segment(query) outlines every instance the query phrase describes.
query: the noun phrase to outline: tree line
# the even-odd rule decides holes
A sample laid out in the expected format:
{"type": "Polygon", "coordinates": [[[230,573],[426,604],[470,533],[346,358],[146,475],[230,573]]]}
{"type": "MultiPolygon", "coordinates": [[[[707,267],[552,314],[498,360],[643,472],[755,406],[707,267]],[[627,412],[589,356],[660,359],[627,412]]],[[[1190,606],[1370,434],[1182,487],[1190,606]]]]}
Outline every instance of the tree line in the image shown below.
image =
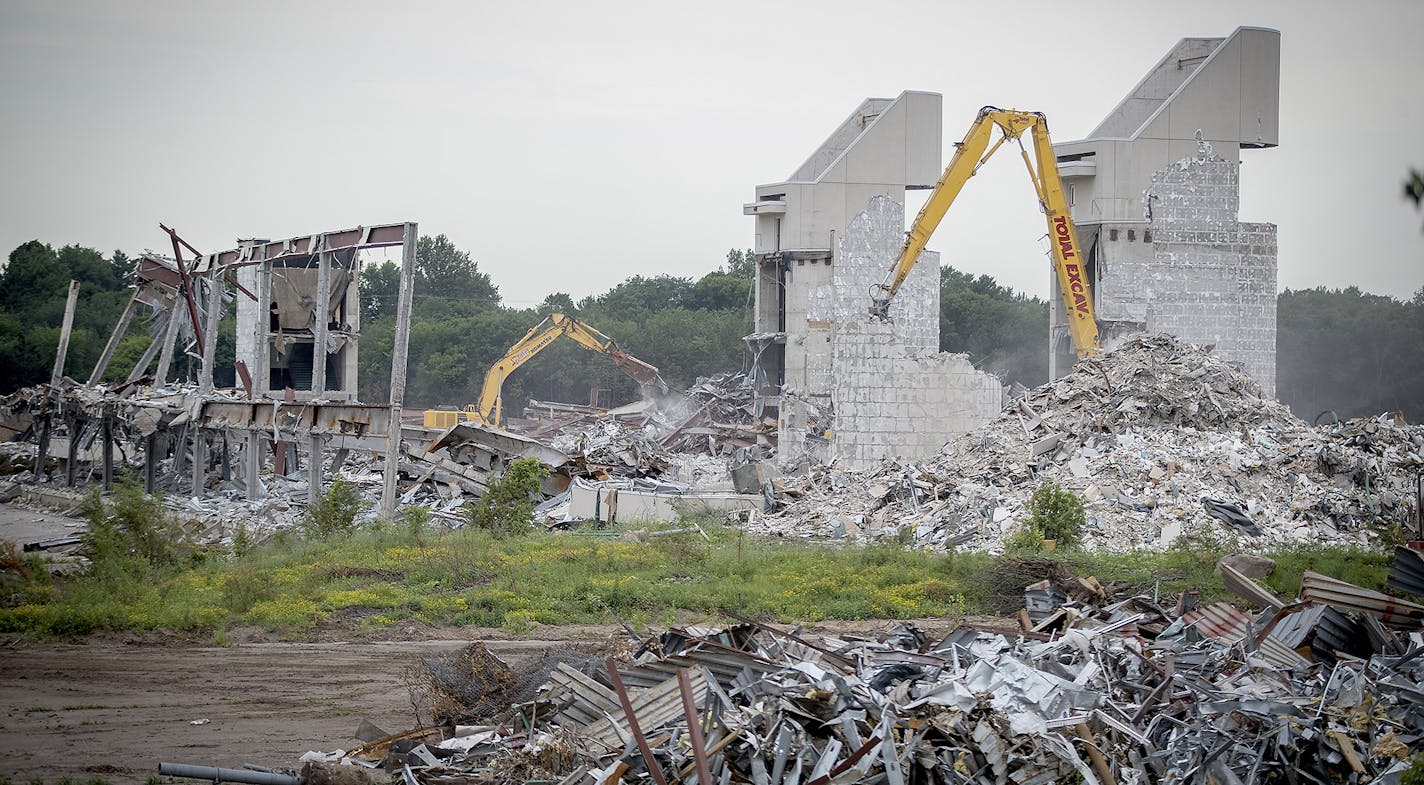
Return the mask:
{"type": "MultiPolygon", "coordinates": [[[[733,248],[712,271],[700,277],[633,276],[601,294],[575,299],[567,292],[552,292],[535,308],[505,306],[497,286],[468,254],[440,235],[419,238],[409,347],[406,401],[413,407],[460,406],[474,402],[488,366],[553,310],[573,314],[617,341],[624,350],[658,367],[675,390],[703,376],[746,370],[749,359],[741,338],[752,331],[753,253],[733,248]]],[[[1366,416],[1398,410],[1413,423],[1424,419],[1424,288],[1407,302],[1350,288],[1284,291],[1278,300],[1277,395],[1301,418],[1366,416]]],[[[0,278],[0,394],[48,380],[54,358],[69,279],[82,282],[66,367],[71,378],[86,378],[127,301],[134,261],[119,250],[108,255],[76,244],[57,248],[32,240],[12,250],[0,278]]],[[[1031,387],[1047,380],[1047,301],[1015,292],[987,275],[975,276],[947,266],[941,269],[941,350],[967,353],[976,366],[1031,387]]],[[[637,398],[637,385],[602,358],[569,341],[558,341],[518,370],[504,385],[506,412],[516,415],[527,398],[587,404],[594,395],[617,404],[637,398]]],[[[358,374],[362,399],[377,402],[387,399],[399,273],[395,262],[367,265],[361,273],[362,335],[358,374]]],[[[148,345],[154,326],[140,316],[121,342],[104,379],[123,380],[148,345]]],[[[234,318],[229,304],[217,345],[219,385],[232,384],[234,318]]],[[[185,379],[197,373],[198,357],[175,354],[174,374],[185,379]]]]}

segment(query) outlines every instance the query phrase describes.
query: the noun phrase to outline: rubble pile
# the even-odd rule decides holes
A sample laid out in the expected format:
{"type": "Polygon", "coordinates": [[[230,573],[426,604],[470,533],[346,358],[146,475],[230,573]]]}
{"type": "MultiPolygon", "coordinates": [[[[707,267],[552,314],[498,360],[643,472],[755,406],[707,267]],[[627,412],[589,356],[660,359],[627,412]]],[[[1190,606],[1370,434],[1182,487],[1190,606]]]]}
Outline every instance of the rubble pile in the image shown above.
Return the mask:
{"type": "MultiPolygon", "coordinates": [[[[386,768],[405,783],[550,781],[576,783],[699,781],[770,783],[1043,783],[1066,780],[1103,785],[1154,782],[1244,783],[1396,781],[1424,737],[1424,607],[1401,601],[1392,611],[1370,610],[1372,591],[1308,573],[1302,600],[1286,605],[1237,573],[1227,583],[1266,604],[1266,610],[1252,615],[1225,603],[1199,607],[1194,590],[1172,598],[1114,594],[1091,578],[1077,578],[1058,567],[1049,578],[1027,585],[1017,633],[965,624],[940,637],[903,624],[876,636],[809,636],[747,621],[726,629],[673,629],[644,641],[623,661],[570,658],[554,661],[536,695],[499,712],[483,699],[514,679],[480,677],[475,702],[484,708],[344,751],[303,757],[386,768]],[[1314,599],[1324,585],[1334,587],[1328,599],[1314,599]]],[[[481,647],[479,674],[505,672],[481,647]]]]}
{"type": "Polygon", "coordinates": [[[569,455],[580,467],[580,476],[601,478],[632,476],[657,476],[666,469],[670,455],[652,433],[653,429],[645,425],[633,424],[614,418],[603,418],[576,431],[563,433],[548,440],[551,447],[569,455]]]}
{"type": "Polygon", "coordinates": [[[729,373],[699,379],[684,392],[683,401],[667,414],[666,432],[661,435],[661,445],[674,452],[700,454],[726,455],[738,448],[773,445],[776,425],[774,420],[768,422],[759,417],[755,404],[755,392],[744,373],[729,373]]]}
{"type": "Polygon", "coordinates": [[[777,535],[890,537],[909,529],[917,545],[1000,551],[1004,537],[1022,525],[1028,498],[1046,480],[1078,493],[1089,515],[1082,545],[1096,549],[1163,548],[1187,533],[1235,534],[1246,542],[1368,544],[1378,536],[1371,527],[1415,520],[1415,484],[1424,465],[1424,427],[1404,425],[1389,416],[1311,427],[1269,398],[1240,370],[1206,350],[1166,335],[1143,335],[1113,351],[1082,362],[1070,374],[1030,392],[985,426],[948,444],[939,456],[920,466],[889,462],[866,474],[830,467],[779,481],[778,495],[786,504],[780,513],[750,523],[752,531],[777,535]]]}

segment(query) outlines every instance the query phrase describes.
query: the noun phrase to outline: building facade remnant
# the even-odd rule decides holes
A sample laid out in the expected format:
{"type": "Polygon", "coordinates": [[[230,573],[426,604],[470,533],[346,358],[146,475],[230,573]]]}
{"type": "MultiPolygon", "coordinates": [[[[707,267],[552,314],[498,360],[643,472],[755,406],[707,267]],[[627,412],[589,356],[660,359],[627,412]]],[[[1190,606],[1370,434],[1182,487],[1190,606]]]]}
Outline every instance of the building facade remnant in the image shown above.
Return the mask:
{"type": "Polygon", "coordinates": [[[757,201],[744,205],[744,214],[755,216],[757,269],[754,333],[746,339],[756,361],[754,377],[764,410],[777,416],[779,452],[783,464],[805,457],[836,458],[849,465],[865,465],[890,456],[928,457],[952,436],[983,423],[1000,409],[1001,394],[995,377],[974,370],[966,360],[939,357],[939,255],[928,251],[891,306],[892,323],[879,327],[867,326],[871,287],[883,280],[903,242],[905,190],[933,188],[941,169],[942,100],[938,94],[909,91],[893,99],[866,99],[785,182],[757,186],[757,201]]]}
{"type": "MultiPolygon", "coordinates": [[[[1279,145],[1279,31],[1243,26],[1224,38],[1183,38],[1129,93],[1085,139],[1054,145],[1061,175],[1068,190],[1081,243],[1087,250],[1104,345],[1110,348],[1125,335],[1139,331],[1166,332],[1199,344],[1212,344],[1229,359],[1238,363],[1272,396],[1275,388],[1276,226],[1268,223],[1240,223],[1238,216],[1241,151],[1279,145]]],[[[1050,329],[1051,377],[1058,378],[1075,363],[1054,280],[1050,329]]]]}

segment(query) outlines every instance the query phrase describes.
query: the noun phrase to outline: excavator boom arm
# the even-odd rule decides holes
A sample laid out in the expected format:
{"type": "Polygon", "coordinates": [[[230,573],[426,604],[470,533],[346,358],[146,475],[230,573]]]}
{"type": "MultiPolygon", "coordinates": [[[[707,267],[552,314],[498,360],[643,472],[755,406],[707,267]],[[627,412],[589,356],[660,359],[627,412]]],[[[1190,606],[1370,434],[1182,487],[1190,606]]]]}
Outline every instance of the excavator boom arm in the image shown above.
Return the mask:
{"type": "Polygon", "coordinates": [[[1045,119],[1043,114],[985,107],[981,110],[913,223],[899,256],[886,279],[872,295],[871,315],[883,319],[889,319],[889,304],[915,266],[929,239],[966,183],[988,159],[1010,138],[1022,144],[1023,133],[1029,130],[1035,151],[1034,162],[1025,154],[1030,176],[1046,217],[1055,271],[1063,297],[1075,350],[1080,357],[1096,353],[1099,343],[1090,286],[1076,232],[1064,193],[1045,119]],[[995,127],[1002,131],[1002,137],[990,148],[989,140],[995,127]]]}
{"type": "Polygon", "coordinates": [[[502,384],[512,372],[546,348],[561,336],[566,336],[588,349],[609,358],[615,365],[644,386],[666,393],[668,389],[657,368],[622,351],[611,338],[576,318],[560,313],[551,313],[510,348],[486,373],[480,397],[474,412],[480,422],[497,426],[502,420],[502,384]]]}

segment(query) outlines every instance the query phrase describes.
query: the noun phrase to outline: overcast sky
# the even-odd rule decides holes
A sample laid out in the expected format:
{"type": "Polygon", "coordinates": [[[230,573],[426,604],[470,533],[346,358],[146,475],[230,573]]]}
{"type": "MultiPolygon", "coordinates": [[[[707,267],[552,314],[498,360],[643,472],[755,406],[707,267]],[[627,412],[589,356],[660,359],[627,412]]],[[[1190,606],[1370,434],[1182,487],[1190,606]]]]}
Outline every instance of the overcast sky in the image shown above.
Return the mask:
{"type": "MultiPolygon", "coordinates": [[[[167,248],[162,221],[205,252],[231,248],[236,237],[282,238],[355,225],[414,220],[470,252],[512,305],[532,305],[552,291],[595,294],[633,274],[698,276],[720,265],[728,248],[752,245],[753,219],[740,211],[758,183],[783,181],[863,98],[916,89],[943,93],[945,145],[958,139],[984,104],[1044,111],[1059,142],[1083,137],[1180,37],[1224,36],[1243,24],[1282,30],[1280,148],[1243,152],[1241,220],[1278,223],[1280,287],[1347,286],[1406,298],[1424,284],[1424,217],[1400,196],[1408,167],[1424,167],[1424,99],[1418,58],[1424,2],[1385,2],[973,3],[948,2],[502,2],[85,2],[5,0],[0,5],[0,131],[6,139],[0,159],[0,256],[29,239],[132,252],[167,248]]],[[[983,169],[930,243],[946,262],[1035,294],[1048,293],[1041,223],[1021,168],[1011,157],[983,169]]]]}

